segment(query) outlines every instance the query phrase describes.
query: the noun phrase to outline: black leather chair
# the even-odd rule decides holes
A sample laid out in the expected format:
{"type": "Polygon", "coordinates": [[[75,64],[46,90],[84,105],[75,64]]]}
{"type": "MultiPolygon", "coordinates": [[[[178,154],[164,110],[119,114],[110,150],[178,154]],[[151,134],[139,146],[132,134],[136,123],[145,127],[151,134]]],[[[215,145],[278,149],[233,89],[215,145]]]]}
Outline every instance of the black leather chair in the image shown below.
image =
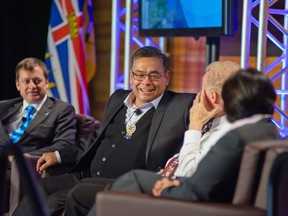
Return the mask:
{"type": "Polygon", "coordinates": [[[288,214],[288,173],[287,169],[288,165],[288,153],[286,152],[279,154],[279,155],[274,162],[270,176],[270,179],[268,189],[268,216],[287,216],[288,214]]]}

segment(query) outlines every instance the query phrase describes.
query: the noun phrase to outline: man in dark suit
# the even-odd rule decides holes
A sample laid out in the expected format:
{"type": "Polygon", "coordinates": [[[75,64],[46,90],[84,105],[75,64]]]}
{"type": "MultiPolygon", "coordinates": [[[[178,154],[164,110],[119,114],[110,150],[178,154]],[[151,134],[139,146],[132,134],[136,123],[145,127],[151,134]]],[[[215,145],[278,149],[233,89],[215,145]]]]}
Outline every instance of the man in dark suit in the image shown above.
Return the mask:
{"type": "Polygon", "coordinates": [[[36,110],[32,120],[23,134],[17,142],[17,145],[21,146],[23,152],[31,155],[40,156],[45,152],[60,150],[67,146],[75,145],[76,125],[75,112],[73,107],[67,103],[51,97],[47,97],[48,83],[48,72],[44,62],[35,58],[27,58],[18,63],[16,70],[16,87],[22,97],[3,101],[0,102],[0,133],[1,147],[10,145],[11,141],[10,137],[14,130],[20,126],[22,122],[26,120],[25,117],[26,112],[25,109],[28,105],[32,105],[36,110]]]}
{"type": "MultiPolygon", "coordinates": [[[[6,184],[7,195],[9,193],[10,177],[10,162],[12,161],[15,149],[15,146],[20,148],[26,154],[37,156],[41,156],[44,152],[59,151],[57,154],[61,157],[60,151],[67,146],[75,145],[76,125],[75,112],[73,106],[51,97],[47,97],[48,81],[48,72],[44,62],[35,58],[26,58],[19,62],[16,68],[16,88],[20,93],[21,97],[0,102],[0,152],[7,152],[8,164],[6,184]],[[32,116],[32,120],[27,123],[26,107],[32,106],[35,111],[32,116]],[[25,130],[22,131],[16,140],[13,140],[13,135],[23,124],[27,124],[28,126],[25,130]]],[[[76,149],[70,153],[76,153],[76,149]]],[[[65,163],[65,157],[61,158],[65,163]]],[[[7,201],[10,199],[4,199],[7,201]]]]}
{"type": "MultiPolygon", "coordinates": [[[[41,156],[45,152],[54,151],[62,149],[68,145],[74,145],[75,141],[76,128],[75,125],[76,122],[75,117],[74,107],[66,103],[57,99],[51,97],[47,97],[41,108],[36,114],[23,135],[19,139],[18,143],[22,148],[23,152],[36,156],[41,156]]],[[[6,131],[5,123],[9,121],[10,117],[11,117],[19,111],[23,104],[23,98],[17,98],[0,102],[0,117],[2,126],[0,128],[1,143],[7,143],[11,142],[9,135],[6,131]]]]}
{"type": "MultiPolygon", "coordinates": [[[[268,77],[254,69],[241,70],[227,80],[223,87],[222,94],[224,102],[224,110],[229,121],[232,122],[231,131],[223,136],[200,162],[196,171],[191,177],[172,179],[166,178],[151,172],[139,170],[132,171],[116,179],[108,188],[112,190],[125,191],[140,193],[145,193],[157,197],[162,197],[178,199],[189,201],[231,202],[235,188],[241,159],[245,143],[258,140],[270,140],[279,138],[275,125],[270,120],[273,113],[273,107],[276,97],[273,86],[268,77]]],[[[89,215],[95,215],[95,208],[90,212],[89,215]]]]}
{"type": "MultiPolygon", "coordinates": [[[[73,187],[83,183],[93,181],[90,177],[98,178],[102,177],[104,182],[110,182],[115,178],[135,168],[150,170],[156,172],[159,168],[164,166],[167,159],[180,150],[184,137],[184,133],[188,126],[189,122],[189,111],[196,94],[175,93],[167,90],[166,89],[170,81],[170,73],[167,67],[167,61],[166,57],[159,49],[147,46],[139,49],[132,57],[132,65],[130,71],[130,83],[132,87],[132,91],[124,90],[118,90],[112,94],[107,104],[99,135],[95,133],[88,139],[86,144],[88,149],[69,175],[40,179],[40,185],[42,186],[51,215],[61,215],[65,205],[66,196],[73,187]]],[[[27,197],[20,204],[13,215],[18,215],[33,214],[33,204],[29,202],[27,197]]],[[[83,192],[82,196],[87,196],[89,192],[94,197],[94,189],[83,192]]]]}

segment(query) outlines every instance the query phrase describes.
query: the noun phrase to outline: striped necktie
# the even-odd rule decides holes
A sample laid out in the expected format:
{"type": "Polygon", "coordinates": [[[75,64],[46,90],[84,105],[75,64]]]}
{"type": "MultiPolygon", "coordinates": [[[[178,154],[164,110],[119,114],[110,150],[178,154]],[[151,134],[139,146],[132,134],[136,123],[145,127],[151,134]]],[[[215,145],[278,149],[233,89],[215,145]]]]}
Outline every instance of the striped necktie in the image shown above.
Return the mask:
{"type": "Polygon", "coordinates": [[[172,157],[174,158],[168,159],[170,160],[166,163],[168,163],[162,171],[163,172],[159,173],[161,175],[167,177],[172,177],[174,174],[179,164],[179,154],[176,155],[172,157]]]}
{"type": "Polygon", "coordinates": [[[29,105],[30,106],[27,106],[25,110],[27,111],[27,113],[20,127],[13,131],[10,138],[11,138],[12,143],[17,143],[20,138],[23,134],[32,120],[33,115],[36,111],[36,110],[33,106],[29,105]]]}

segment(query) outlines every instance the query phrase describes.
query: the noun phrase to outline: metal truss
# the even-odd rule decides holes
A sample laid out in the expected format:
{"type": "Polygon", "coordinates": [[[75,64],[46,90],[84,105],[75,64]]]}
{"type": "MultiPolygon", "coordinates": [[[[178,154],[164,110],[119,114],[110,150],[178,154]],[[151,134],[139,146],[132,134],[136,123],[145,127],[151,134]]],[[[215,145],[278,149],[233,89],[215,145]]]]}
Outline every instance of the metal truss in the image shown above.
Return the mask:
{"type": "Polygon", "coordinates": [[[288,136],[288,126],[287,128],[288,120],[287,110],[288,104],[288,73],[287,75],[288,67],[288,59],[287,55],[288,47],[288,21],[287,17],[288,13],[288,1],[284,0],[243,0],[243,16],[242,31],[241,54],[241,66],[244,68],[250,66],[250,53],[251,31],[251,27],[254,26],[258,28],[257,59],[256,64],[258,70],[262,71],[268,75],[273,83],[276,90],[277,98],[275,106],[275,113],[273,121],[278,128],[282,137],[287,138],[288,136]],[[268,58],[273,59],[268,61],[267,54],[267,39],[279,52],[274,56],[268,58]],[[259,10],[258,16],[252,15],[256,8],[259,10]],[[274,7],[278,3],[282,3],[277,5],[276,10],[274,7]]]}
{"type": "Polygon", "coordinates": [[[131,54],[135,46],[142,47],[148,45],[154,46],[160,48],[164,52],[165,47],[164,44],[164,38],[140,37],[138,33],[138,0],[126,0],[125,2],[120,0],[112,0],[112,13],[111,46],[111,52],[110,75],[110,95],[117,89],[130,89],[129,80],[129,74],[131,54]],[[121,49],[122,42],[124,37],[124,49],[121,49]],[[123,55],[123,61],[120,60],[123,55]]]}

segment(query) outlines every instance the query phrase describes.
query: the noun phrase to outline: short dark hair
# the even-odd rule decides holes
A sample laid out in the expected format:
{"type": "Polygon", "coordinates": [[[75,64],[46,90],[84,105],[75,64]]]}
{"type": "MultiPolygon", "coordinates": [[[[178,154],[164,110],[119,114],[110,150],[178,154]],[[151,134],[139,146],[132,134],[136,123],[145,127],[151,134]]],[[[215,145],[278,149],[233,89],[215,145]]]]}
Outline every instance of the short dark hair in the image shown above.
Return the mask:
{"type": "Polygon", "coordinates": [[[242,69],[238,71],[227,80],[224,85],[222,91],[222,96],[224,103],[224,110],[227,116],[227,119],[231,122],[244,118],[249,117],[255,114],[273,114],[274,110],[274,104],[276,97],[275,91],[273,86],[268,77],[263,73],[255,69],[250,68],[248,69],[242,69]]]}
{"type": "Polygon", "coordinates": [[[33,57],[29,57],[24,59],[18,63],[15,70],[16,76],[16,82],[19,78],[19,72],[22,68],[23,69],[26,71],[33,71],[36,66],[39,66],[43,71],[44,76],[47,81],[48,79],[48,70],[44,62],[41,60],[37,58],[33,57]]]}
{"type": "Polygon", "coordinates": [[[161,52],[161,50],[155,47],[149,46],[145,46],[139,49],[133,54],[132,59],[132,66],[133,66],[135,61],[139,58],[144,57],[157,57],[159,58],[161,62],[163,67],[165,70],[166,72],[168,69],[168,63],[167,58],[164,53],[161,52]]]}

